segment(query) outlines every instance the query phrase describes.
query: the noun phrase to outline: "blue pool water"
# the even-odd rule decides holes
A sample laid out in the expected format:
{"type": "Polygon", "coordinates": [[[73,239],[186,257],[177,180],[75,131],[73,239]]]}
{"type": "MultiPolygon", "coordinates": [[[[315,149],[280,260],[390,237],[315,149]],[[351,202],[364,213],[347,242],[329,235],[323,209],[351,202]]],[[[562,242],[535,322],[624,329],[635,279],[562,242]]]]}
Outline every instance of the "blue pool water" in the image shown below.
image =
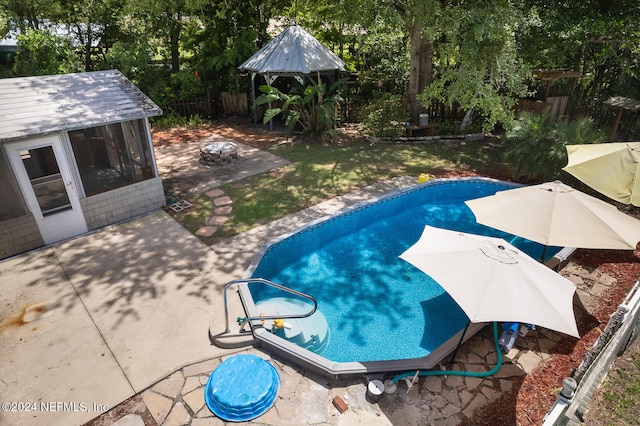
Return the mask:
{"type": "MultiPolygon", "coordinates": [[[[464,201],[493,194],[499,191],[513,188],[511,184],[492,180],[468,179],[436,181],[356,209],[304,229],[270,246],[253,272],[252,277],[264,278],[308,294],[317,299],[319,311],[325,316],[330,329],[328,344],[321,351],[321,356],[336,362],[360,362],[394,360],[425,357],[466,326],[468,319],[451,297],[431,278],[398,257],[419,239],[426,224],[454,230],[504,238],[533,257],[540,258],[543,246],[478,224],[464,201]]],[[[284,295],[280,290],[259,284],[249,284],[254,303],[284,295]]],[[[547,248],[547,256],[553,256],[560,248],[547,248]]]]}

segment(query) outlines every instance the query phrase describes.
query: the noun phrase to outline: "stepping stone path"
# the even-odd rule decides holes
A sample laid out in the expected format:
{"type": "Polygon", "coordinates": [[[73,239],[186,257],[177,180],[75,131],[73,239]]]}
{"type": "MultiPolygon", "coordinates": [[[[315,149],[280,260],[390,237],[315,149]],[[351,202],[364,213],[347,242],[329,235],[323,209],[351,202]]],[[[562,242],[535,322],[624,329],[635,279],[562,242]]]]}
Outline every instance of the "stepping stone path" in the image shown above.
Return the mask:
{"type": "Polygon", "coordinates": [[[205,193],[212,199],[215,207],[210,218],[206,221],[206,225],[198,229],[195,234],[202,237],[210,237],[217,231],[219,226],[227,222],[232,211],[232,204],[233,200],[222,191],[223,190],[216,188],[205,193]]]}

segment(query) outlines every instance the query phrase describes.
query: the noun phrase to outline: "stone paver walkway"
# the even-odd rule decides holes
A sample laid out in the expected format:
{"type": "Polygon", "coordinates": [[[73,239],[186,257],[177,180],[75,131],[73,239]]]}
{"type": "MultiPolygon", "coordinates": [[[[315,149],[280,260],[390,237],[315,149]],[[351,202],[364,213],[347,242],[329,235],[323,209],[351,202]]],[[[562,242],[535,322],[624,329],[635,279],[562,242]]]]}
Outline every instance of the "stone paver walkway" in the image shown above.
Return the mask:
{"type": "Polygon", "coordinates": [[[219,226],[227,222],[231,213],[233,208],[232,206],[233,200],[228,196],[226,196],[223,190],[216,188],[205,193],[213,200],[214,205],[214,209],[211,217],[207,218],[206,225],[198,229],[195,234],[198,236],[206,237],[210,237],[217,231],[219,226]]]}

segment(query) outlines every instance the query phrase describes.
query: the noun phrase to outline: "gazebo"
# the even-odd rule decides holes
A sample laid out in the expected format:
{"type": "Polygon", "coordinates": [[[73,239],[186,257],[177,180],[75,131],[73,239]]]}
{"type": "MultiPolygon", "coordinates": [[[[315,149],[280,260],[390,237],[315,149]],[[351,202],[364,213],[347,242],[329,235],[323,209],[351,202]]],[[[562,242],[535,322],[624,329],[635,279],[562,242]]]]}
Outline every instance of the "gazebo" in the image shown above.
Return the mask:
{"type": "Polygon", "coordinates": [[[622,139],[627,140],[634,120],[640,110],[640,100],[620,96],[616,96],[604,101],[604,105],[609,108],[614,110],[616,114],[609,136],[609,141],[614,141],[622,116],[625,112],[629,113],[624,129],[625,129],[622,139]]]}
{"type": "MultiPolygon", "coordinates": [[[[257,75],[263,75],[267,84],[271,85],[280,76],[292,77],[304,84],[304,77],[316,75],[319,83],[321,75],[345,70],[343,61],[336,55],[301,27],[297,25],[291,25],[284,30],[276,37],[238,67],[239,70],[251,72],[252,90],[252,103],[255,107],[256,92],[255,87],[255,79],[257,75]]],[[[257,122],[257,112],[254,107],[254,122],[257,122]]]]}

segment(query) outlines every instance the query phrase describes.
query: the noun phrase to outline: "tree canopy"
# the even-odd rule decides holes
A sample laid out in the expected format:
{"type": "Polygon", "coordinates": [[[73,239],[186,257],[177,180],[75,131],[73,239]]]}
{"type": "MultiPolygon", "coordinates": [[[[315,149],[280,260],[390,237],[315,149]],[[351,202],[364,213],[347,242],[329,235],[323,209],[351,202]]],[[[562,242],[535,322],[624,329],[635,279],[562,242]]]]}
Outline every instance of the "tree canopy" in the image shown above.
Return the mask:
{"type": "Polygon", "coordinates": [[[610,96],[640,97],[637,62],[640,57],[640,4],[635,0],[612,2],[600,0],[387,0],[316,1],[306,0],[112,0],[79,2],[68,0],[0,0],[1,32],[20,34],[20,53],[12,69],[0,68],[3,77],[118,68],[162,106],[173,100],[195,95],[248,91],[250,79],[240,74],[236,68],[288,24],[297,22],[347,62],[352,82],[344,88],[351,119],[359,119],[358,113],[375,99],[399,99],[408,109],[408,119],[415,122],[420,113],[427,112],[441,120],[472,118],[487,131],[498,125],[508,128],[514,123],[514,106],[519,99],[534,95],[540,84],[531,77],[535,69],[560,69],[580,72],[570,113],[590,115],[610,96]],[[39,58],[39,48],[56,54],[39,58]]]}

